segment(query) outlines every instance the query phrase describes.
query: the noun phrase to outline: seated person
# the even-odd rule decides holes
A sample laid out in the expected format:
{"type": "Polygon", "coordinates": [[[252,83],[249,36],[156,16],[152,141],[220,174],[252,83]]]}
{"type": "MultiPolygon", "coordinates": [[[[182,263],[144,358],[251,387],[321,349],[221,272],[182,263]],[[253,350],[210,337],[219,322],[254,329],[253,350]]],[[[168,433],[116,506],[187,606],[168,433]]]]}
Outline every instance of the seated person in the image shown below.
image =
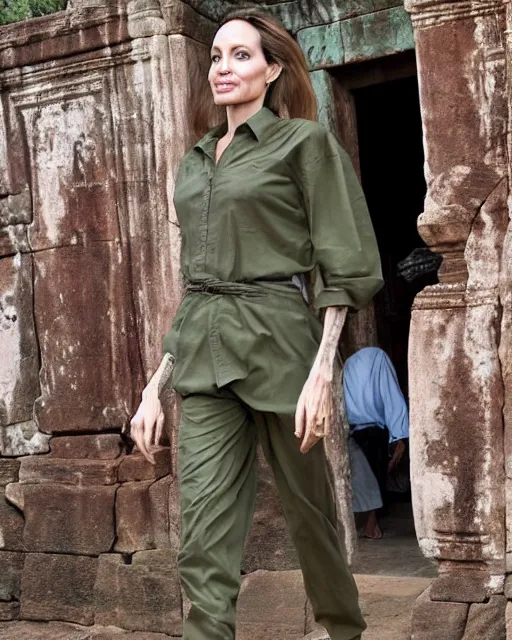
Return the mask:
{"type": "Polygon", "coordinates": [[[399,463],[405,451],[405,441],[409,436],[409,424],[407,406],[399,386],[395,370],[389,358],[381,348],[368,347],[360,350],[347,359],[344,366],[344,392],[347,417],[350,428],[349,449],[351,457],[353,482],[353,507],[355,512],[364,511],[368,512],[363,534],[367,537],[377,539],[383,537],[378,521],[376,511],[386,500],[387,476],[399,463]],[[388,454],[388,443],[393,445],[394,451],[390,460],[388,454]],[[367,464],[361,459],[364,452],[367,464]],[[376,483],[381,496],[376,492],[376,483]]]}

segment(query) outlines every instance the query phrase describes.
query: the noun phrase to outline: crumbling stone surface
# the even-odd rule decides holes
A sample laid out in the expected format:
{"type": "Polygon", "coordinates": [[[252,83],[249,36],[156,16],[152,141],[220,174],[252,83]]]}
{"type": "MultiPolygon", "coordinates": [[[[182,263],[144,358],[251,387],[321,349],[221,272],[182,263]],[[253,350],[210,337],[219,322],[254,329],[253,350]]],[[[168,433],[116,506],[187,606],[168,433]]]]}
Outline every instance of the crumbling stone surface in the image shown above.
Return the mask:
{"type": "Polygon", "coordinates": [[[492,596],[487,603],[482,603],[472,604],[470,608],[463,640],[506,640],[506,609],[507,601],[504,596],[492,596]]]}
{"type": "Polygon", "coordinates": [[[30,552],[96,555],[107,552],[111,549],[115,539],[114,522],[114,514],[115,486],[97,486],[77,487],[54,484],[34,485],[21,485],[17,485],[23,497],[23,511],[25,518],[25,527],[23,533],[23,544],[26,551],[30,552]]]}
{"type": "Polygon", "coordinates": [[[17,482],[18,480],[18,474],[20,465],[20,461],[16,459],[12,459],[0,458],[0,487],[4,486],[10,483],[17,482]]]}
{"type": "Polygon", "coordinates": [[[16,623],[0,625],[0,640],[169,640],[171,636],[146,632],[141,633],[135,632],[133,633],[113,626],[105,627],[97,625],[84,627],[75,624],[60,622],[43,623],[39,622],[20,622],[16,623]]]}
{"type": "Polygon", "coordinates": [[[50,444],[51,450],[51,457],[62,459],[74,459],[81,460],[88,459],[101,460],[116,459],[121,455],[123,448],[121,437],[117,434],[99,434],[95,435],[81,435],[53,437],[50,444]]]}
{"type": "Polygon", "coordinates": [[[23,538],[24,519],[22,514],[8,502],[5,496],[4,488],[0,487],[0,549],[10,551],[20,551],[24,550],[23,538]]]}
{"type": "Polygon", "coordinates": [[[19,472],[19,482],[23,484],[61,484],[81,486],[94,485],[116,485],[118,472],[118,460],[80,460],[60,459],[43,456],[25,458],[22,460],[19,472]]]}
{"type": "Polygon", "coordinates": [[[140,482],[126,483],[118,489],[116,499],[116,520],[117,536],[114,551],[125,553],[155,548],[151,516],[151,508],[148,491],[153,482],[149,481],[140,482]]]}
{"type": "Polygon", "coordinates": [[[23,594],[20,613],[21,618],[27,619],[48,621],[55,620],[67,621],[87,625],[94,624],[93,592],[98,562],[97,558],[81,556],[42,554],[27,553],[22,574],[21,590],[23,594]]]}
{"type": "Polygon", "coordinates": [[[0,455],[22,455],[26,452],[12,451],[8,446],[9,441],[4,443],[3,427],[29,421],[32,416],[32,406],[39,392],[38,369],[38,350],[33,311],[33,268],[30,256],[18,254],[13,257],[0,257],[0,351],[2,355],[0,359],[0,455]],[[8,454],[4,453],[4,448],[9,449],[8,454]]]}
{"type": "Polygon", "coordinates": [[[139,453],[135,452],[128,456],[124,457],[120,464],[119,471],[119,482],[130,482],[137,481],[156,480],[168,475],[171,471],[171,460],[169,448],[162,448],[155,453],[156,464],[152,465],[139,453]]]}
{"type": "Polygon", "coordinates": [[[50,436],[41,432],[33,419],[28,421],[7,426],[0,429],[0,451],[2,456],[23,456],[48,453],[49,449],[50,436]]]}
{"type": "Polygon", "coordinates": [[[133,555],[132,565],[125,565],[121,556],[116,554],[108,554],[100,556],[98,574],[95,589],[95,619],[97,624],[118,626],[127,630],[163,633],[170,635],[181,635],[182,623],[181,594],[176,565],[176,550],[142,551],[133,555]]]}
{"type": "MultiPolygon", "coordinates": [[[[0,602],[0,621],[5,621],[16,620],[19,616],[19,609],[20,607],[19,602],[15,601],[7,602],[0,602]]],[[[2,637],[2,633],[0,630],[0,638],[2,637]]],[[[11,640],[11,638],[8,639],[11,640]]]]}
{"type": "Polygon", "coordinates": [[[0,602],[7,602],[19,600],[20,593],[21,575],[25,554],[17,552],[0,551],[0,602]]]}
{"type": "Polygon", "coordinates": [[[278,572],[256,571],[243,578],[237,610],[240,620],[238,632],[241,636],[255,640],[267,640],[270,628],[275,638],[282,640],[295,640],[304,636],[306,601],[302,577],[299,571],[278,572]]]}
{"type": "Polygon", "coordinates": [[[430,598],[433,601],[470,603],[485,602],[490,595],[489,591],[490,575],[488,572],[475,570],[477,571],[460,571],[441,575],[434,581],[430,590],[430,598]]]}
{"type": "Polygon", "coordinates": [[[430,589],[427,589],[416,601],[412,614],[412,633],[411,640],[432,640],[436,639],[451,640],[462,640],[466,626],[469,610],[469,605],[464,603],[455,603],[435,602],[430,599],[430,589]]]}

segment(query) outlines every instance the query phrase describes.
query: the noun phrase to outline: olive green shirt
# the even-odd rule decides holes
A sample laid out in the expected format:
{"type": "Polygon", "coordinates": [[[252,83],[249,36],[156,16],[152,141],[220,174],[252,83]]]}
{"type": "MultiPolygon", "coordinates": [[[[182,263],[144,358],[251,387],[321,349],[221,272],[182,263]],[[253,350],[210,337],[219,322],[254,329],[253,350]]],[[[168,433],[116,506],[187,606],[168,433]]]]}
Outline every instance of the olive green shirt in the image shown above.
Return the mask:
{"type": "Polygon", "coordinates": [[[209,393],[228,384],[254,409],[292,413],[317,351],[322,329],[291,280],[294,275],[307,274],[318,266],[324,284],[313,303],[317,309],[333,306],[364,307],[383,284],[375,237],[361,188],[349,159],[332,134],[317,122],[299,119],[282,120],[265,107],[236,129],[235,136],[215,165],[216,142],[226,133],[226,124],[212,130],[187,153],[180,166],[175,189],[175,204],[182,235],[181,270],[190,288],[162,345],[177,358],[172,384],[180,394],[209,393]]]}

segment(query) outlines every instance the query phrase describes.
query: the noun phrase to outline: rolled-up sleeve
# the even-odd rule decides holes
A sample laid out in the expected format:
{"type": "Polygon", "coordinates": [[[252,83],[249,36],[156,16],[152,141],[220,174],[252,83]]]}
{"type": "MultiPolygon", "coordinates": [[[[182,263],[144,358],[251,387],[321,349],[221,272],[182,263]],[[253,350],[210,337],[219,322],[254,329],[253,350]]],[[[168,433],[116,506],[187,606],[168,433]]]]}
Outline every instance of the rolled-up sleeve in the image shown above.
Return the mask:
{"type": "Polygon", "coordinates": [[[332,134],[319,125],[309,140],[309,150],[303,166],[304,196],[315,260],[320,270],[324,286],[316,296],[315,306],[319,309],[331,306],[346,306],[356,309],[364,308],[383,284],[379,253],[373,228],[362,189],[349,157],[332,134]]]}

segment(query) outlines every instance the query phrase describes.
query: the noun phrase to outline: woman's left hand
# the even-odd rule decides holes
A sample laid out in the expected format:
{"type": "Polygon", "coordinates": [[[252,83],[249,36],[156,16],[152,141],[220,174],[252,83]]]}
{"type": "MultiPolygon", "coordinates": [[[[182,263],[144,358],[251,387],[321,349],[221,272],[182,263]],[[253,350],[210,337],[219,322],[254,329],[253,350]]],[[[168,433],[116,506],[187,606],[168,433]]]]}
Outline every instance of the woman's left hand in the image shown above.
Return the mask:
{"type": "Polygon", "coordinates": [[[316,361],[303,388],[298,401],[295,417],[295,436],[301,440],[300,452],[306,453],[322,438],[328,434],[333,418],[334,399],[333,394],[333,369],[326,360],[321,362],[316,361]]]}
{"type": "Polygon", "coordinates": [[[335,408],[334,403],[334,371],[337,348],[347,311],[347,307],[328,307],[325,314],[323,335],[315,361],[298,400],[295,417],[295,436],[301,440],[300,451],[306,453],[322,438],[328,435],[333,421],[335,408]]]}

